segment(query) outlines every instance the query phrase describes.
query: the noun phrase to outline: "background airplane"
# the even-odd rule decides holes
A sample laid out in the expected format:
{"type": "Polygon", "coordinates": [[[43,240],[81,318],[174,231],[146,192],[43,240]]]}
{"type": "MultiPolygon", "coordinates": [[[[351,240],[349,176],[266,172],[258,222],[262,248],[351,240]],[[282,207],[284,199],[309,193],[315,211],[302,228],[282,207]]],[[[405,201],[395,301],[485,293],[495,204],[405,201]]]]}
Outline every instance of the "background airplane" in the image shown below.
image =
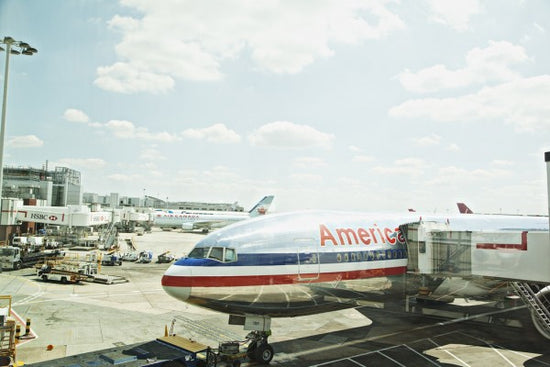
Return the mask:
{"type": "Polygon", "coordinates": [[[201,211],[175,210],[158,210],[154,212],[153,223],[161,228],[167,228],[189,230],[201,230],[206,233],[212,229],[223,227],[228,224],[266,214],[269,209],[274,197],[273,195],[268,195],[263,198],[248,212],[201,211]]]}
{"type": "Polygon", "coordinates": [[[457,205],[459,212],[463,214],[473,214],[473,211],[464,203],[459,202],[457,205]]]}

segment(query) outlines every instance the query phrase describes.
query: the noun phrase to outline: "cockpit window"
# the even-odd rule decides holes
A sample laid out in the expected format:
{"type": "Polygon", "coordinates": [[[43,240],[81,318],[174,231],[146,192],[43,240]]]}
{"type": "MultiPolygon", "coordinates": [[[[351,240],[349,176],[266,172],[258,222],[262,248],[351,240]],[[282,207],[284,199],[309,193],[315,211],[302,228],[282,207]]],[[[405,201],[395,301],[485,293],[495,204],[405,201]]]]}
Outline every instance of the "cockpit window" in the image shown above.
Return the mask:
{"type": "Polygon", "coordinates": [[[188,258],[190,258],[201,259],[206,257],[208,253],[209,248],[198,247],[196,248],[195,248],[189,253],[188,258]]]}
{"type": "Polygon", "coordinates": [[[235,249],[231,248],[217,247],[209,247],[205,248],[203,247],[194,248],[189,254],[188,257],[189,258],[201,259],[206,258],[226,263],[231,262],[237,261],[237,255],[235,249]]]}
{"type": "Polygon", "coordinates": [[[231,262],[236,261],[236,254],[234,249],[230,248],[226,248],[225,251],[224,263],[225,262],[231,262]]]}
{"type": "Polygon", "coordinates": [[[208,258],[219,261],[223,261],[223,247],[212,247],[208,256],[208,258]]]}

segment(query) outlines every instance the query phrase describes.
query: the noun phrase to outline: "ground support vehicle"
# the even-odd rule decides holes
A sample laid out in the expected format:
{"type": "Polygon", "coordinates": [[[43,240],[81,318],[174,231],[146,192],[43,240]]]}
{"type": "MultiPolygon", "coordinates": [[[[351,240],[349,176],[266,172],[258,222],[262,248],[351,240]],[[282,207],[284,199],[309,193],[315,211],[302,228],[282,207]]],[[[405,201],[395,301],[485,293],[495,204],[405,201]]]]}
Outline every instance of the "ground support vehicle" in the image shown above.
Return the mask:
{"type": "Polygon", "coordinates": [[[122,255],[121,260],[124,261],[137,261],[138,259],[138,253],[134,251],[135,252],[127,252],[122,255]]]}
{"type": "Polygon", "coordinates": [[[153,255],[151,251],[143,251],[139,253],[137,263],[149,263],[152,261],[153,255]]]}
{"type": "Polygon", "coordinates": [[[37,276],[44,281],[50,281],[48,280],[58,281],[62,283],[78,283],[82,281],[88,280],[89,276],[88,275],[77,272],[52,268],[51,266],[45,265],[38,269],[37,270],[37,276]]]}
{"type": "Polygon", "coordinates": [[[225,366],[238,367],[245,361],[255,361],[256,363],[266,365],[270,363],[273,357],[274,353],[273,349],[267,340],[271,332],[251,331],[246,337],[245,341],[233,341],[221,342],[218,349],[207,349],[204,354],[204,365],[207,367],[225,366]]]}
{"type": "Polygon", "coordinates": [[[175,256],[169,253],[169,251],[167,251],[157,256],[157,263],[169,263],[175,260],[175,256]]]}
{"type": "Polygon", "coordinates": [[[119,265],[119,266],[122,265],[122,260],[120,256],[116,254],[106,254],[104,255],[103,256],[101,262],[102,265],[110,266],[119,265]]]}
{"type": "Polygon", "coordinates": [[[48,258],[57,257],[61,256],[60,251],[48,251],[28,252],[18,247],[12,246],[4,246],[0,248],[0,265],[2,269],[9,270],[17,270],[26,267],[31,267],[38,263],[43,261],[48,258]]]}

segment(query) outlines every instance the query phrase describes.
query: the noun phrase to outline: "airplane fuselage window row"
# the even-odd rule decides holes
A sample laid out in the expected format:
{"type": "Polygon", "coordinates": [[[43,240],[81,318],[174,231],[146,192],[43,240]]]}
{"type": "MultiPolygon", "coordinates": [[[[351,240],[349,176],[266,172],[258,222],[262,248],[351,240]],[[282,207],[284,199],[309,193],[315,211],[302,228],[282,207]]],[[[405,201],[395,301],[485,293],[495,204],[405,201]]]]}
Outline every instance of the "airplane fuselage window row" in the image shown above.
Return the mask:
{"type": "Polygon", "coordinates": [[[386,250],[375,250],[359,252],[343,253],[337,253],[336,258],[337,262],[362,261],[374,261],[383,260],[402,259],[407,258],[407,250],[403,249],[390,249],[386,250]]]}
{"type": "MultiPolygon", "coordinates": [[[[298,261],[304,264],[315,264],[319,262],[319,255],[323,259],[328,263],[334,262],[334,260],[339,263],[343,262],[372,261],[399,259],[403,259],[407,258],[407,249],[387,249],[385,250],[374,250],[358,252],[348,252],[333,254],[318,254],[314,253],[305,255],[305,258],[299,257],[298,261]]],[[[237,262],[237,255],[235,249],[231,248],[217,247],[199,247],[192,250],[188,257],[196,259],[209,259],[225,263],[237,262]]]]}

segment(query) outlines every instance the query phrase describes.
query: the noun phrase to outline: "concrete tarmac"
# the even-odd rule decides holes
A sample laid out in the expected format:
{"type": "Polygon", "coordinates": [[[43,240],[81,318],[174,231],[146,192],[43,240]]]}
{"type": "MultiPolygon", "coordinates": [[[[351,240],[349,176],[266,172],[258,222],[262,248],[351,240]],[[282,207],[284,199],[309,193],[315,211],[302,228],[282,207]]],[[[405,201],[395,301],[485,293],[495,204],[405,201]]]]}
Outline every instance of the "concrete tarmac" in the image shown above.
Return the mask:
{"type": "MultiPolygon", "coordinates": [[[[549,341],[540,337],[531,325],[524,309],[514,312],[515,322],[490,323],[473,321],[451,322],[443,318],[365,307],[304,317],[273,319],[271,341],[276,353],[271,365],[278,366],[485,366],[550,366],[549,341]]],[[[17,348],[17,359],[28,365],[34,363],[117,346],[123,346],[153,340],[164,334],[165,327],[169,328],[175,319],[174,330],[180,335],[217,348],[218,341],[243,339],[246,334],[240,326],[227,325],[228,316],[177,301],[163,291],[159,281],[169,264],[142,264],[125,262],[122,266],[102,267],[102,273],[123,276],[128,279],[127,283],[108,285],[88,283],[74,285],[40,281],[31,268],[0,274],[0,294],[13,295],[12,307],[22,319],[31,318],[31,329],[37,337],[31,340],[23,340],[17,348]]],[[[179,257],[187,253],[205,235],[175,231],[168,232],[157,230],[133,238],[139,250],[152,250],[155,257],[166,250],[179,257]]]]}

